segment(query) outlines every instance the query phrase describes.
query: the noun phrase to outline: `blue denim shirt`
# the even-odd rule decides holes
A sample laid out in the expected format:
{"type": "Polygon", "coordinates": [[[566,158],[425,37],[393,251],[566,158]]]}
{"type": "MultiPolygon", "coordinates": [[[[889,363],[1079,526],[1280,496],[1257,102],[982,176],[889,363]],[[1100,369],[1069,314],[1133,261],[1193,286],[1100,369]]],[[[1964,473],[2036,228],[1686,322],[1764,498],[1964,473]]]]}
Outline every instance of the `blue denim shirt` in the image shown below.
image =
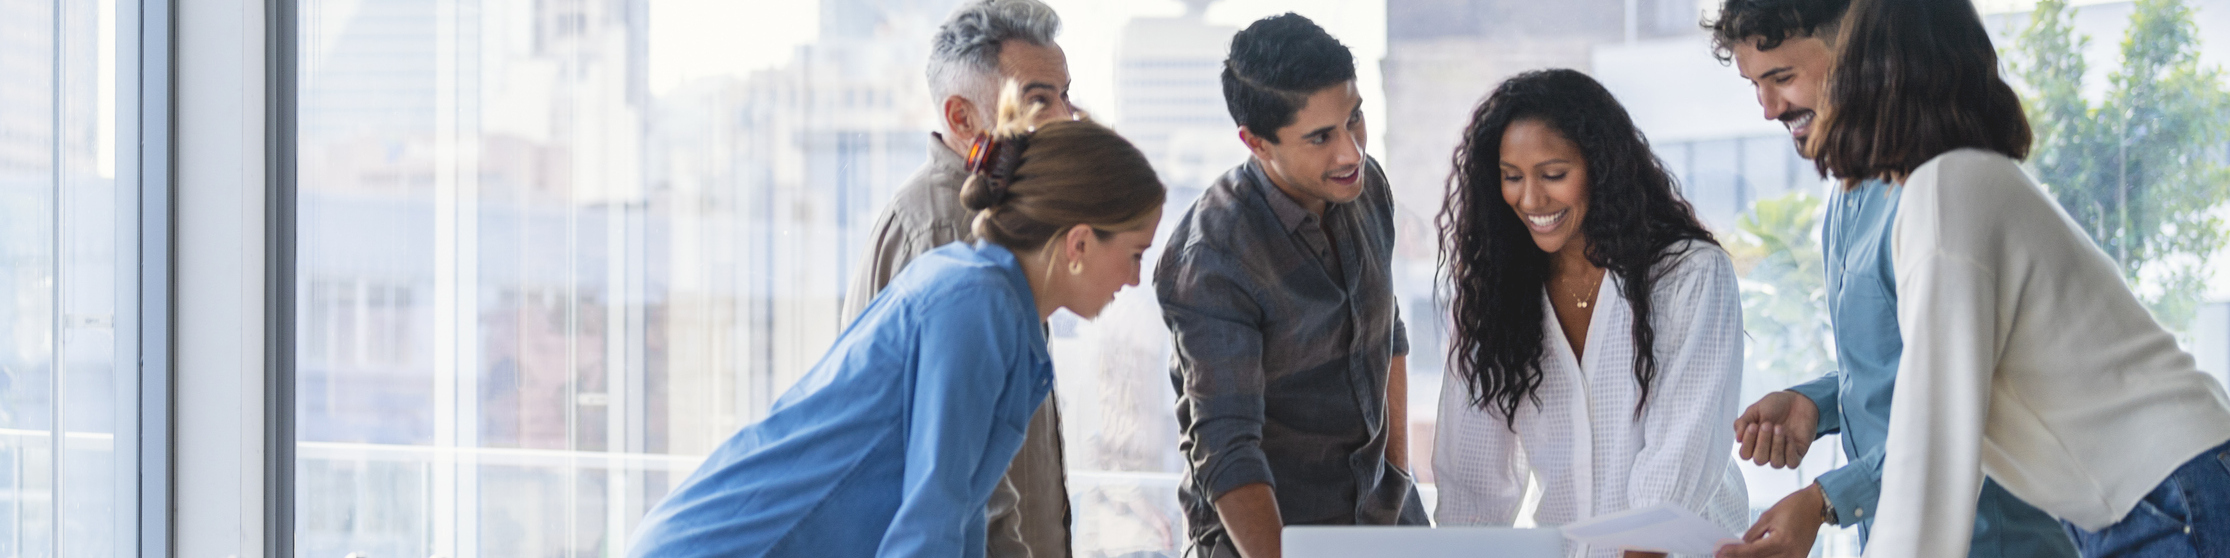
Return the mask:
{"type": "MultiPolygon", "coordinates": [[[[1790,389],[1811,399],[1820,411],[1817,435],[1840,434],[1842,448],[1852,461],[1817,478],[1843,526],[1859,525],[1862,541],[1870,529],[1880,490],[1881,470],[1893,390],[1903,346],[1897,318],[1896,287],[1890,242],[1900,194],[1894,184],[1870,179],[1857,188],[1831,195],[1822,234],[1827,294],[1839,370],[1790,389]]],[[[2075,550],[2056,519],[2021,501],[1987,478],[1979,502],[1970,557],[2075,557],[2075,550]]]]}
{"type": "Polygon", "coordinates": [[[837,339],[828,354],[774,404],[769,416],[727,440],[645,517],[628,556],[848,557],[853,556],[983,556],[986,547],[985,503],[1019,447],[1032,414],[1051,390],[1053,371],[1032,293],[1013,254],[998,245],[953,243],[911,262],[837,339]]]}

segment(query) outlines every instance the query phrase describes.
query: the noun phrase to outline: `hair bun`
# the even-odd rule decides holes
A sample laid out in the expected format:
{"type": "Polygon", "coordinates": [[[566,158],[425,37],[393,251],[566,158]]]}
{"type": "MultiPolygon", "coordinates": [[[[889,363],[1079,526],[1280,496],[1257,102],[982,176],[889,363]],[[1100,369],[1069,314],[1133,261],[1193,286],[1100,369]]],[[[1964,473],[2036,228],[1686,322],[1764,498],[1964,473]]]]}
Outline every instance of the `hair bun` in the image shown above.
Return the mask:
{"type": "Polygon", "coordinates": [[[979,211],[999,205],[1011,196],[1010,185],[1022,162],[1024,152],[1027,148],[1029,136],[1027,132],[1002,137],[995,135],[980,136],[972,143],[965,167],[970,176],[962,189],[962,203],[967,209],[979,211]]]}
{"type": "Polygon", "coordinates": [[[994,184],[1004,182],[993,179],[983,174],[970,174],[960,191],[960,200],[964,208],[970,211],[980,211],[994,207],[1005,201],[1006,189],[1003,184],[994,184]]]}
{"type": "Polygon", "coordinates": [[[1022,102],[1020,82],[1009,78],[1003,83],[993,129],[975,138],[964,156],[964,167],[969,176],[961,191],[961,200],[965,208],[972,211],[981,211],[999,206],[1011,197],[1010,185],[1022,163],[1039,114],[1047,108],[1045,102],[1022,102]]]}

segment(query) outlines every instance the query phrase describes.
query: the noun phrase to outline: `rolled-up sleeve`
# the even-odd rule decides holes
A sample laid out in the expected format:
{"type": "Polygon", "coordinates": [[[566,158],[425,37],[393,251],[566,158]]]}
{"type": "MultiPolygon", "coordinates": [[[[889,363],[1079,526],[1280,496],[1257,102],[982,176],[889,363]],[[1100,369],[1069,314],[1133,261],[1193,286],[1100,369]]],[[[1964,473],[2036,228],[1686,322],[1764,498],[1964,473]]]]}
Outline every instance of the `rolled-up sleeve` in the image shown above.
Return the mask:
{"type": "Polygon", "coordinates": [[[1815,405],[1817,412],[1815,439],[1830,434],[1841,433],[1842,423],[1840,399],[1841,371],[1830,371],[1822,376],[1786,389],[1805,397],[1815,405]]]}
{"type": "Polygon", "coordinates": [[[1397,357],[1406,357],[1410,351],[1405,324],[1400,311],[1399,297],[1395,300],[1390,342],[1391,355],[1397,357]]]}
{"type": "Polygon", "coordinates": [[[1188,250],[1182,270],[1156,285],[1166,321],[1172,330],[1181,398],[1179,404],[1192,419],[1184,426],[1192,468],[1215,497],[1253,483],[1276,484],[1262,447],[1265,381],[1262,363],[1261,309],[1235,276],[1240,270],[1230,258],[1212,250],[1188,250]]]}

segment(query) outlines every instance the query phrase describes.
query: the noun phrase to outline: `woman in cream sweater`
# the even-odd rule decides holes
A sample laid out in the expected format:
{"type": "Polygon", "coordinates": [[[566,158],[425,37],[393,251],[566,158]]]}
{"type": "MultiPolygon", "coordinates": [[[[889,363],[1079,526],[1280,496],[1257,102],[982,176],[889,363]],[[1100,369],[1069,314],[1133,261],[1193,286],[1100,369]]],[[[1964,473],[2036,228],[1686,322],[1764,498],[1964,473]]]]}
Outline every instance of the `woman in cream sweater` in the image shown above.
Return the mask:
{"type": "Polygon", "coordinates": [[[1973,7],[1967,0],[1857,0],[1846,17],[1822,121],[1809,146],[1822,171],[1852,182],[1877,178],[1899,183],[1900,213],[1891,232],[1900,325],[1906,339],[1892,405],[1878,514],[1867,556],[1956,556],[1967,550],[1977,493],[1986,474],[2018,497],[2061,519],[2085,556],[2230,556],[2230,409],[2221,386],[2203,374],[2132,294],[2115,265],[2019,166],[2032,138],[2017,95],[2000,79],[1995,52],[1973,7]]]}

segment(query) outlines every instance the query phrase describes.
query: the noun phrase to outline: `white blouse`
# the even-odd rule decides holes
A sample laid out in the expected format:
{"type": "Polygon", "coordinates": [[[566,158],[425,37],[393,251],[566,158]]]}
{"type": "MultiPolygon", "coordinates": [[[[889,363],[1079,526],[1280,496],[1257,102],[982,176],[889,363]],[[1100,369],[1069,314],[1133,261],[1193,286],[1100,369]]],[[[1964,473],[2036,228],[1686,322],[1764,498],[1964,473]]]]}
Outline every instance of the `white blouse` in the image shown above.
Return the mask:
{"type": "MultiPolygon", "coordinates": [[[[1715,245],[1694,241],[1672,247],[1651,294],[1658,374],[1645,407],[1635,415],[1640,392],[1634,377],[1633,315],[1615,276],[1606,277],[1599,288],[1586,337],[1584,360],[1575,357],[1552,310],[1546,311],[1538,403],[1528,399],[1518,409],[1515,434],[1498,414],[1471,405],[1467,381],[1450,369],[1441,397],[1433,463],[1439,494],[1436,516],[1438,525],[1513,525],[1531,476],[1542,490],[1533,520],[1540,526],[1563,525],[1597,516],[1663,503],[1679,505],[1739,533],[1748,525],[1746,486],[1731,457],[1742,367],[1742,315],[1736,277],[1728,254],[1715,245]]],[[[1617,550],[1575,547],[1571,556],[1616,557],[1617,550]]]]}
{"type": "Polygon", "coordinates": [[[2207,377],[2131,293],[2116,266],[2011,158],[1966,148],[1941,155],[1917,168],[1904,185],[1891,238],[1904,344],[1885,449],[1882,488],[1867,556],[1955,556],[1966,552],[1984,473],[2029,504],[2085,529],[2096,530],[2121,520],[2172,471],[2202,452],[2230,439],[2230,406],[2221,385],[2207,377]]]}

